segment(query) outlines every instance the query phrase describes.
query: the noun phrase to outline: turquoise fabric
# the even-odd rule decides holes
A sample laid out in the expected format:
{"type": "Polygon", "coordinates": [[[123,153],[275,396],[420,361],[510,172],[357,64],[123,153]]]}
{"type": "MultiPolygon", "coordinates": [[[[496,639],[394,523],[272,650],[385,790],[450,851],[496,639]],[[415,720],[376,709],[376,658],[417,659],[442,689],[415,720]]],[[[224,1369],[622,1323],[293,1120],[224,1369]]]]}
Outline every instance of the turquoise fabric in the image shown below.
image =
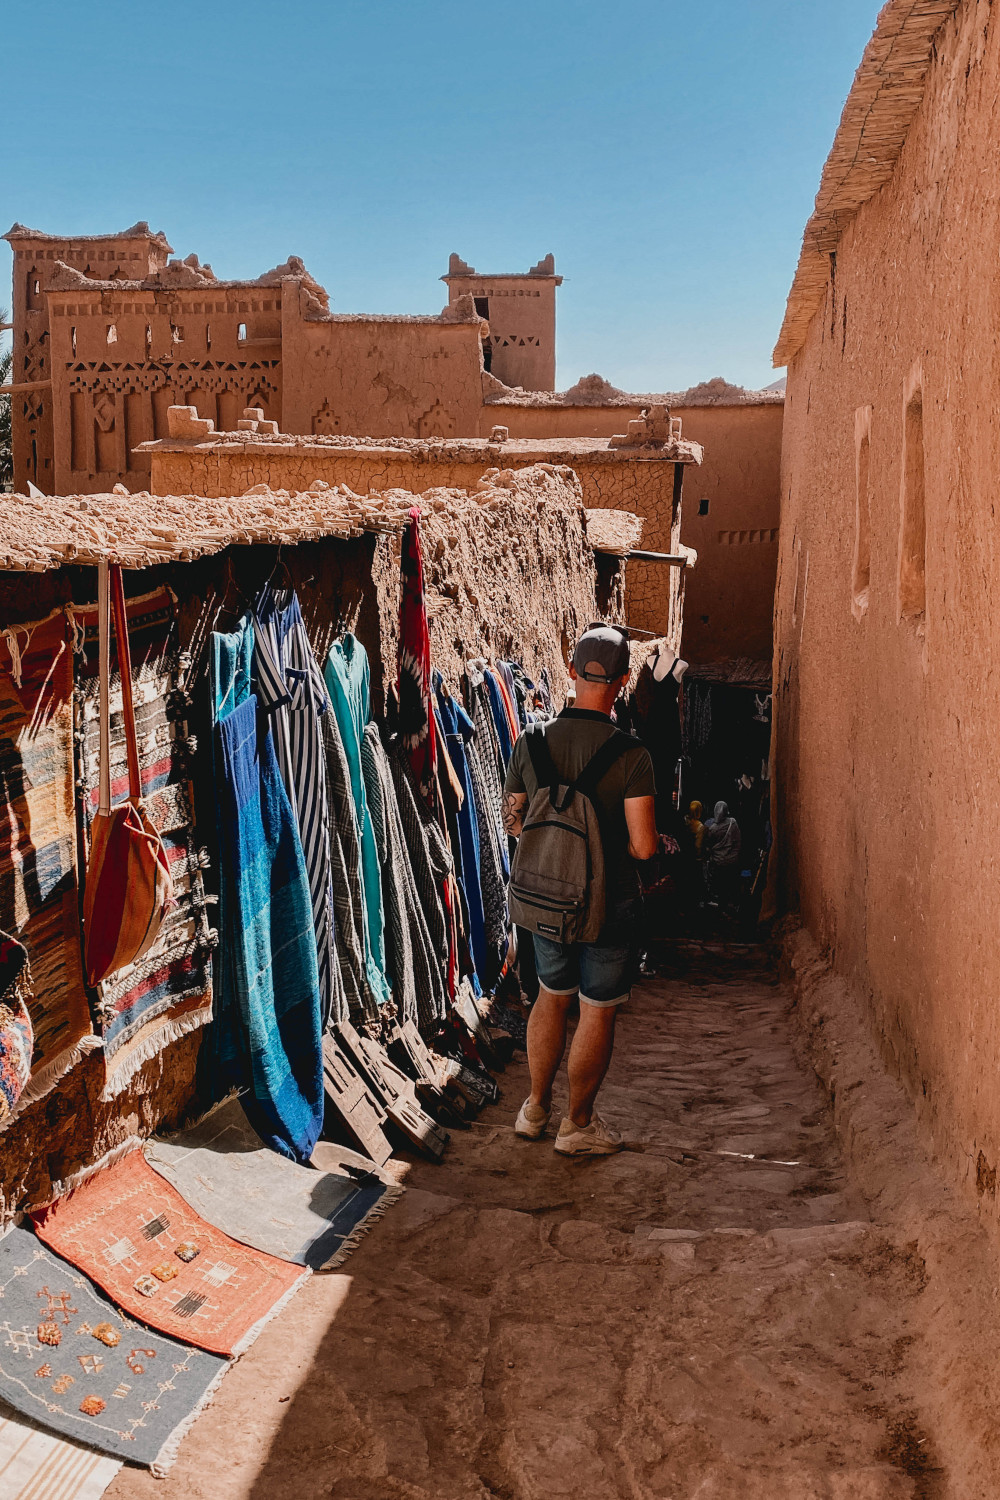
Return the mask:
{"type": "Polygon", "coordinates": [[[382,1005],[391,1001],[392,989],[386,961],[381,875],[374,829],[367,800],[362,764],[361,747],[365,728],[371,719],[370,668],[365,648],[352,633],[348,633],[339,641],[335,641],[328,654],[324,674],[348,762],[361,850],[362,878],[365,902],[366,962],[370,986],[382,1005]]]}

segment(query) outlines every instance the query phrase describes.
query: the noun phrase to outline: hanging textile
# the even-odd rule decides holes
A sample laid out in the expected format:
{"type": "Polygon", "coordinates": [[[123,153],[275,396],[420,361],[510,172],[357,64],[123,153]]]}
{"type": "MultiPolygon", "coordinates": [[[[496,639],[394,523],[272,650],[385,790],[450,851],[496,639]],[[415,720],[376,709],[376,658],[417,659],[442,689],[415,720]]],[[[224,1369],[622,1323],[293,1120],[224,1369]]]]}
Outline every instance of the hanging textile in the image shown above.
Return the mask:
{"type": "Polygon", "coordinates": [[[480,837],[475,799],[467,751],[474,734],[473,723],[460,704],[446,689],[440,672],[434,672],[434,688],[443,731],[443,742],[462,792],[462,800],[456,812],[456,819],[462,866],[462,887],[468,919],[468,934],[472,960],[479,983],[483,984],[487,966],[486,941],[480,867],[480,837]]]}
{"type": "Polygon", "coordinates": [[[512,735],[510,718],[498,677],[488,666],[484,671],[484,680],[488,696],[489,708],[500,749],[501,763],[504,777],[508,769],[514,741],[517,735],[512,735]]]}
{"type": "Polygon", "coordinates": [[[30,991],[30,973],[27,950],[10,934],[0,931],[0,1131],[11,1122],[14,1110],[29,1080],[34,1039],[27,1001],[30,991]]]}
{"type": "Polygon", "coordinates": [[[420,906],[429,932],[434,960],[431,975],[431,994],[428,1004],[429,1014],[438,1022],[445,1018],[448,1008],[452,946],[451,939],[451,913],[445,899],[453,869],[451,850],[442,827],[418,793],[408,752],[396,741],[390,747],[388,762],[399,809],[402,828],[420,906]]]}
{"type": "Polygon", "coordinates": [[[364,1019],[376,1021],[379,1013],[379,997],[373,990],[368,971],[365,902],[357,819],[350,781],[350,768],[331,703],[330,710],[322,719],[330,824],[330,845],[336,937],[335,957],[346,1013],[336,1019],[349,1019],[356,1024],[364,1019]]]}
{"type": "Polygon", "coordinates": [[[513,716],[512,728],[515,738],[526,726],[527,721],[525,692],[522,684],[515,675],[514,664],[504,661],[497,661],[495,665],[502,687],[505,691],[509,707],[513,716]]]}
{"type": "Polygon", "coordinates": [[[478,754],[484,787],[484,803],[487,814],[495,822],[497,839],[501,854],[501,866],[505,882],[509,875],[509,859],[506,836],[499,821],[502,804],[504,772],[499,740],[489,700],[489,693],[484,674],[486,662],[481,658],[468,662],[466,680],[468,708],[476,730],[475,745],[478,754]]]}
{"type": "Polygon", "coordinates": [[[383,874],[386,926],[387,957],[394,982],[393,995],[401,1022],[415,1020],[421,1028],[433,1027],[444,1015],[444,966],[432,938],[409,854],[390,765],[375,724],[366,726],[362,751],[368,795],[383,874]]]}
{"type": "Polygon", "coordinates": [[[370,987],[382,1006],[391,999],[391,987],[386,970],[380,869],[373,828],[367,802],[361,759],[361,745],[365,728],[371,717],[370,686],[370,667],[365,649],[353,634],[349,633],[330,647],[324,674],[348,764],[360,846],[366,938],[366,965],[370,987]]]}
{"type": "Polygon", "coordinates": [[[334,952],[334,933],[326,769],[321,719],[329,707],[329,699],[310,645],[296,594],[292,589],[275,589],[266,584],[255,605],[254,677],[260,706],[270,714],[273,742],[284,785],[296,817],[309,880],[317,953],[324,1026],[335,1010],[343,1011],[334,952]]]}
{"type": "Polygon", "coordinates": [[[258,720],[258,699],[249,691],[247,634],[252,637],[253,625],[244,618],[238,632],[213,641],[211,690],[216,712],[228,710],[216,725],[216,755],[220,850],[220,991],[213,1025],[202,1049],[202,1076],[209,1098],[219,1099],[234,1088],[244,1090],[242,1105],[256,1132],[274,1149],[300,1163],[309,1160],[323,1122],[323,1084],[321,1000],[311,893],[296,820],[280,772],[266,716],[258,720]]]}
{"type": "Polygon", "coordinates": [[[499,808],[498,801],[491,804],[477,744],[472,740],[465,746],[475,805],[479,838],[480,874],[484,929],[485,957],[481,978],[485,988],[491,991],[498,978],[506,945],[508,922],[505,863],[506,853],[506,839],[501,837],[497,820],[499,808]]]}
{"type": "MultiPolygon", "coordinates": [[[[195,841],[189,764],[195,747],[188,734],[189,700],[184,683],[188,660],[178,649],[175,601],[170,589],[162,587],[126,601],[141,792],[148,814],[163,843],[171,873],[176,904],[167,915],[155,944],[130,967],[114,974],[97,987],[96,1012],[103,1036],[106,1099],[123,1091],[144,1062],[180,1036],[207,1023],[212,1013],[211,952],[216,937],[208,922],[200,854],[195,841]]],[[[85,847],[100,800],[99,614],[97,603],[72,608],[77,635],[78,794],[85,847]]],[[[110,729],[111,796],[119,800],[128,789],[127,751],[116,645],[111,652],[112,710],[110,729]]]]}
{"type": "Polygon", "coordinates": [[[434,778],[437,756],[436,733],[431,704],[431,664],[429,631],[425,605],[423,567],[420,537],[420,510],[414,506],[402,540],[398,668],[398,730],[402,745],[409,757],[420,796],[432,807],[435,799],[434,778]]]}
{"type": "Polygon", "coordinates": [[[8,1117],[48,1092],[84,1053],[101,1045],[94,1034],[82,974],[77,883],[77,850],[73,794],[73,666],[65,611],[60,608],[41,620],[9,628],[0,635],[0,797],[3,803],[3,827],[0,836],[0,926],[25,945],[31,961],[34,989],[31,1013],[35,1036],[31,1076],[8,1117]]]}

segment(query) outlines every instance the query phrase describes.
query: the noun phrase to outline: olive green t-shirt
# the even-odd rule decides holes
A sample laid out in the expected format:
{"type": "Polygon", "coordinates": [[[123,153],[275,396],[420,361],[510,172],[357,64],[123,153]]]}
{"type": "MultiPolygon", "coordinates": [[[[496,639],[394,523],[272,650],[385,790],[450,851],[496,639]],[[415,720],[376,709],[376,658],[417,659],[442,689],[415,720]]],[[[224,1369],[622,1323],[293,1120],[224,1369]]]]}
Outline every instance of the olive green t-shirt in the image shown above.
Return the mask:
{"type": "MultiPolygon", "coordinates": [[[[654,771],[649,751],[631,735],[631,745],[610,767],[595,788],[593,803],[601,829],[605,866],[606,897],[609,905],[638,893],[638,876],[635,864],[628,851],[629,837],[624,808],[624,800],[655,795],[654,771]]],[[[596,711],[567,708],[545,727],[545,738],[557,771],[566,783],[573,781],[606,741],[618,730],[607,715],[596,711]]],[[[528,793],[529,803],[539,788],[523,733],[514,746],[504,789],[506,794],[528,793]]]]}

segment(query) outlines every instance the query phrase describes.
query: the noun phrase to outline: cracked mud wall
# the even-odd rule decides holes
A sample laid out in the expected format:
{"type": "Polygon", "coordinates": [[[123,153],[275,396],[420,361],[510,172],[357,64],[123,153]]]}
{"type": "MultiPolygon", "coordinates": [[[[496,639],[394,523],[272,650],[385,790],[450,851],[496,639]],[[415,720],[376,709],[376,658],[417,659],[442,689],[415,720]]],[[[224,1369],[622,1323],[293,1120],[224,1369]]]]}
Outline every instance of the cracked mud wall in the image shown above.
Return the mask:
{"type": "Polygon", "coordinates": [[[893,176],[844,231],[830,261],[826,298],[790,368],[785,419],[781,536],[775,648],[779,890],[842,979],[863,1002],[883,1052],[956,1181],[989,1220],[997,1219],[996,1169],[1000,1158],[1000,1014],[994,934],[1000,917],[997,851],[1000,847],[1000,739],[996,733],[994,628],[1000,579],[995,497],[1000,448],[996,395],[1000,198],[984,165],[1000,152],[1000,23],[986,0],[968,0],[938,33],[923,98],[893,176]]]}
{"type": "MultiPolygon", "coordinates": [[[[542,469],[498,476],[497,482],[472,494],[439,491],[417,498],[425,513],[423,536],[433,659],[455,689],[465,660],[481,653],[522,657],[531,676],[547,669],[557,696],[566,690],[565,649],[594,614],[594,555],[586,542],[578,484],[542,469]]],[[[46,1096],[30,1105],[0,1137],[0,1211],[45,1201],[53,1186],[133,1137],[175,1125],[192,1106],[199,1032],[174,1043],[144,1065],[125,1092],[110,1102],[102,1102],[103,1066],[100,1053],[87,1056],[46,1096]]],[[[298,594],[310,637],[321,660],[334,637],[351,628],[366,647],[371,661],[373,703],[378,714],[395,671],[399,595],[398,538],[367,535],[354,540],[323,540],[280,549],[298,594]]],[[[202,706],[194,724],[204,739],[208,637],[223,605],[251,599],[276,566],[277,548],[237,546],[210,557],[125,574],[128,595],[167,583],[178,597],[179,645],[193,654],[192,689],[202,706]]],[[[66,568],[40,574],[0,573],[0,618],[4,626],[40,618],[59,603],[91,601],[96,595],[96,569],[66,568]]],[[[213,794],[207,754],[201,753],[195,789],[198,844],[213,845],[213,794]]],[[[205,885],[214,890],[216,875],[209,869],[205,885]]],[[[231,616],[224,616],[220,628],[231,628],[231,616]]]]}
{"type": "MultiPolygon", "coordinates": [[[[355,448],[269,447],[249,444],[235,449],[208,445],[181,450],[167,449],[154,452],[152,487],[159,494],[240,495],[259,482],[291,491],[303,490],[316,480],[343,485],[360,494],[403,488],[421,492],[436,487],[472,488],[499,462],[513,470],[537,465],[538,456],[507,454],[483,457],[470,450],[467,457],[442,456],[431,446],[396,450],[355,448]]],[[[625,460],[620,457],[582,454],[573,457],[573,469],[580,483],[584,506],[627,510],[644,517],[643,549],[674,552],[680,541],[680,517],[673,512],[673,463],[656,459],[625,460]]],[[[680,611],[676,571],[663,565],[634,562],[628,565],[626,590],[630,624],[678,640],[680,631],[680,611]]],[[[687,486],[699,484],[693,466],[688,466],[687,486]]]]}

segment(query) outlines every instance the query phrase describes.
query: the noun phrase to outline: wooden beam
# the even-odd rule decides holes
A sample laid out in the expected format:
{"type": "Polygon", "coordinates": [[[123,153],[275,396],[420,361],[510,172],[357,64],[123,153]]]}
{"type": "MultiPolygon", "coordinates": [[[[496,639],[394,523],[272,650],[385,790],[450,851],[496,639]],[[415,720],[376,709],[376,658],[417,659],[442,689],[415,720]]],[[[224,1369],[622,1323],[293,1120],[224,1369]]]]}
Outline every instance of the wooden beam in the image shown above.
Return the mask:
{"type": "Polygon", "coordinates": [[[7,394],[16,394],[22,392],[29,391],[51,387],[52,382],[51,378],[43,380],[13,384],[0,385],[0,395],[7,394]]]}

